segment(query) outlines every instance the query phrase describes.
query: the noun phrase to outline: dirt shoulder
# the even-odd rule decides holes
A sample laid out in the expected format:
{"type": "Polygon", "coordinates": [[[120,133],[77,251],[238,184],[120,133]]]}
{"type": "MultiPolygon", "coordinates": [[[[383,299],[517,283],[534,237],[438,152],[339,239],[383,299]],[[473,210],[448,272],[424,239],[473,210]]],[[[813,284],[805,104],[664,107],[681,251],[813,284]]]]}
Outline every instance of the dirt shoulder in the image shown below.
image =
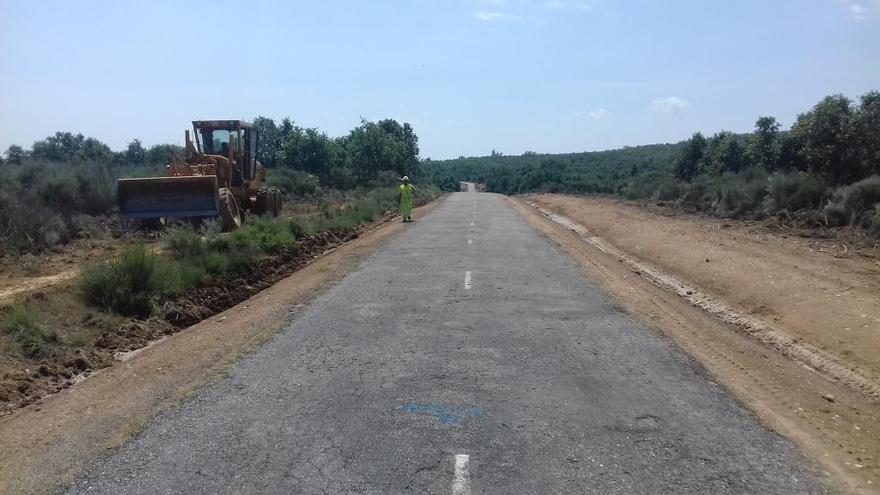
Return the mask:
{"type": "MultiPolygon", "coordinates": [[[[98,372],[76,386],[47,397],[0,420],[0,493],[45,493],[70,480],[96,456],[123,443],[142,428],[158,412],[172,407],[196,388],[221,377],[225,369],[233,365],[238,357],[259,345],[276,332],[313,298],[344,275],[406,225],[389,223],[372,230],[322,256],[295,273],[236,306],[136,352],[123,362],[98,372]]],[[[442,201],[415,209],[415,217],[426,215],[442,201]]]]}
{"type": "MultiPolygon", "coordinates": [[[[667,217],[615,201],[578,198],[556,195],[535,195],[526,199],[570,218],[621,251],[701,288],[740,310],[760,318],[826,351],[851,360],[862,372],[877,374],[878,293],[876,275],[880,269],[869,260],[838,258],[810,247],[809,242],[750,231],[746,223],[720,228],[717,222],[687,216],[667,217]]],[[[688,302],[674,292],[663,289],[612,256],[585,241],[581,235],[550,220],[525,202],[512,199],[513,206],[533,225],[561,245],[628,310],[652,325],[701,362],[720,383],[733,392],[768,426],[796,442],[806,454],[823,466],[838,482],[843,492],[876,493],[880,484],[880,404],[843,384],[831,381],[688,302]]]]}
{"type": "Polygon", "coordinates": [[[875,380],[880,379],[880,286],[880,263],[858,256],[838,257],[811,239],[774,234],[751,227],[748,223],[703,219],[688,215],[673,217],[657,215],[643,208],[610,200],[578,198],[560,195],[537,195],[528,198],[538,204],[566,216],[586,227],[591,233],[609,242],[619,249],[696,285],[706,292],[717,296],[738,309],[836,356],[856,367],[875,380]]]}

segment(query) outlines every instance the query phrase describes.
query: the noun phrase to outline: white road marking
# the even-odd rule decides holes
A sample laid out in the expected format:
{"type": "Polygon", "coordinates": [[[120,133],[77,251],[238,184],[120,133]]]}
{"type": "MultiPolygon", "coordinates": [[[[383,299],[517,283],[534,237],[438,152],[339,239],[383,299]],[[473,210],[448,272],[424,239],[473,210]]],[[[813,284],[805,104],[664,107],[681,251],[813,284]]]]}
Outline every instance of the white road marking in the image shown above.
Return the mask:
{"type": "Polygon", "coordinates": [[[474,222],[472,221],[470,224],[471,228],[472,227],[474,226],[474,222]]]}
{"type": "Polygon", "coordinates": [[[465,290],[470,290],[471,288],[471,271],[466,271],[464,284],[465,290]]]}
{"type": "Polygon", "coordinates": [[[472,244],[472,239],[468,239],[467,244],[470,245],[472,244]]]}
{"type": "Polygon", "coordinates": [[[469,465],[469,456],[466,454],[457,454],[455,457],[454,476],[452,486],[452,495],[471,495],[469,465]]]}

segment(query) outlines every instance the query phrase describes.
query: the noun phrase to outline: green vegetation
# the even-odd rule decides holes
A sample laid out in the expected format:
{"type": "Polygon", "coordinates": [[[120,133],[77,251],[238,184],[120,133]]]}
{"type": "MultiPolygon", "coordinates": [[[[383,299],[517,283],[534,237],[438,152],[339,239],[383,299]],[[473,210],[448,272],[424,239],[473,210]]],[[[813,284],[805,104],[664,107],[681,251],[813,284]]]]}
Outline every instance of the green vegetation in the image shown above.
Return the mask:
{"type": "Polygon", "coordinates": [[[685,142],[633,147],[602,152],[544,155],[528,152],[520,156],[506,156],[494,151],[491,156],[441,161],[426,160],[420,170],[423,178],[447,190],[456,189],[459,180],[483,182],[489,191],[510,194],[533,192],[553,192],[616,195],[630,199],[668,203],[685,209],[726,217],[761,218],[771,215],[795,213],[804,220],[829,226],[849,225],[864,228],[872,235],[880,236],[880,111],[880,92],[873,91],[863,95],[857,104],[841,95],[828,96],[798,118],[789,131],[783,131],[774,117],[759,117],[753,133],[741,135],[723,131],[707,138],[698,132],[685,142]]]}
{"type": "Polygon", "coordinates": [[[154,305],[160,298],[172,295],[182,288],[181,275],[174,265],[165,258],[147,251],[146,247],[140,243],[126,247],[110,260],[90,267],[84,271],[79,281],[79,288],[85,300],[97,307],[106,310],[111,310],[123,315],[145,317],[152,313],[154,305]]]}
{"type": "Polygon", "coordinates": [[[0,167],[0,246],[8,249],[35,252],[69,241],[80,232],[92,234],[96,227],[94,217],[110,214],[116,207],[115,180],[120,177],[146,173],[155,174],[156,170],[145,171],[142,167],[114,167],[98,163],[51,163],[31,161],[24,165],[0,167]]]}
{"type": "Polygon", "coordinates": [[[271,118],[258,117],[252,122],[260,131],[260,140],[257,157],[260,162],[269,168],[298,170],[312,175],[329,188],[350,189],[381,178],[384,172],[393,172],[396,176],[413,175],[418,165],[418,138],[409,123],[401,124],[392,119],[370,122],[363,120],[359,126],[349,132],[346,136],[331,138],[317,129],[299,127],[286,117],[278,126],[271,118]]]}
{"type": "Polygon", "coordinates": [[[442,189],[456,191],[461,180],[485,183],[488,191],[509,194],[516,194],[534,191],[563,192],[579,194],[617,194],[636,177],[660,173],[667,174],[679,152],[682,144],[663,144],[632,147],[609,151],[547,155],[528,152],[519,156],[505,156],[497,152],[487,157],[462,157],[453,160],[437,161],[425,160],[419,170],[421,180],[433,183],[442,189]]]}
{"type": "MultiPolygon", "coordinates": [[[[0,248],[31,252],[38,252],[69,241],[81,234],[92,236],[105,234],[107,222],[94,218],[114,215],[116,209],[116,178],[161,175],[162,166],[167,163],[172,153],[183,155],[183,149],[178,145],[159,144],[146,149],[136,138],[123,151],[115,152],[99,140],[68,132],[59,132],[33,144],[30,150],[14,145],[9,147],[0,163],[0,248]]],[[[410,125],[390,119],[373,122],[364,121],[345,136],[332,138],[314,128],[301,128],[285,117],[277,127],[272,119],[257,117],[253,123],[261,132],[258,159],[271,170],[267,181],[292,198],[318,198],[325,188],[349,190],[359,187],[382,187],[403,174],[414,175],[418,162],[418,139],[410,125]]]]}
{"type": "MultiPolygon", "coordinates": [[[[395,210],[397,199],[396,190],[389,188],[369,190],[357,190],[350,197],[333,208],[326,201],[318,212],[293,215],[289,218],[276,219],[252,218],[241,228],[229,234],[221,235],[215,223],[209,223],[197,231],[190,226],[174,228],[163,235],[164,254],[153,254],[142,244],[134,244],[123,249],[112,259],[87,267],[77,284],[84,300],[99,309],[127,316],[148,317],[165,301],[187,289],[204,285],[213,277],[252,270],[260,258],[282,254],[285,250],[295,247],[298,240],[324,232],[345,233],[379,219],[384,213],[395,210]]],[[[417,190],[416,202],[425,202],[437,196],[439,191],[431,185],[417,190]]]]}
{"type": "Polygon", "coordinates": [[[35,359],[52,357],[59,353],[64,348],[64,344],[57,333],[45,330],[38,322],[33,312],[28,308],[19,303],[6,309],[0,316],[0,331],[11,336],[13,341],[18,344],[24,356],[35,359]]]}

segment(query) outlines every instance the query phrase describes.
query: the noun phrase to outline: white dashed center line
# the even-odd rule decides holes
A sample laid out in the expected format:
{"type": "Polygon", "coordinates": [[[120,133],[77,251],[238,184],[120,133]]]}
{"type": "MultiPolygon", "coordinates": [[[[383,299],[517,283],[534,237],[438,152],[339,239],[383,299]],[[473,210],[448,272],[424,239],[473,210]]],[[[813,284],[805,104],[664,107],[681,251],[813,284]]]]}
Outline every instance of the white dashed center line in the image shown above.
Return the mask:
{"type": "Polygon", "coordinates": [[[470,290],[471,288],[471,271],[466,271],[465,276],[464,286],[465,290],[470,290]]]}
{"type": "Polygon", "coordinates": [[[474,226],[474,222],[472,222],[474,221],[470,222],[470,226],[473,227],[474,226]]]}
{"type": "Polygon", "coordinates": [[[469,456],[465,454],[456,454],[455,459],[454,476],[452,486],[452,495],[471,495],[469,465],[469,456]]]}
{"type": "Polygon", "coordinates": [[[470,245],[472,244],[472,239],[468,239],[467,244],[470,245]]]}

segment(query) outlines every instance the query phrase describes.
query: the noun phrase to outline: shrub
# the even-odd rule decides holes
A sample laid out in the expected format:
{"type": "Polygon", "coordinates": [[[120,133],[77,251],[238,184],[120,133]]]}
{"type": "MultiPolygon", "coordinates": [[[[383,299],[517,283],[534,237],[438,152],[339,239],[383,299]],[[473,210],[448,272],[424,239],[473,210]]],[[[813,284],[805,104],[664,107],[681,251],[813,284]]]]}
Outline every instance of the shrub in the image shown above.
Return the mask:
{"type": "Polygon", "coordinates": [[[281,168],[277,168],[270,171],[267,176],[267,181],[268,185],[276,187],[285,194],[308,198],[317,196],[321,193],[320,182],[316,176],[297,170],[281,168]]]}
{"type": "Polygon", "coordinates": [[[228,259],[228,270],[235,273],[241,272],[252,268],[260,253],[257,246],[247,234],[246,232],[240,230],[235,232],[230,236],[225,253],[228,259]]]}
{"type": "Polygon", "coordinates": [[[876,238],[880,238],[880,205],[876,205],[872,211],[866,213],[864,219],[864,225],[868,232],[869,236],[876,238]]]}
{"type": "MultiPolygon", "coordinates": [[[[62,216],[39,204],[31,194],[13,190],[0,190],[0,244],[5,248],[28,252],[40,252],[47,248],[70,239],[70,232],[62,216]]],[[[5,179],[0,176],[0,182],[5,179]]]]}
{"type": "MultiPolygon", "coordinates": [[[[60,243],[69,242],[80,230],[86,230],[90,235],[95,236],[94,228],[101,226],[96,222],[90,222],[87,217],[113,214],[116,206],[115,179],[133,170],[125,167],[113,168],[97,163],[48,163],[31,161],[12,167],[0,167],[0,245],[5,248],[31,252],[39,252],[60,243]]],[[[140,170],[138,175],[154,175],[156,171],[140,170]]]]}
{"type": "Polygon", "coordinates": [[[0,328],[5,333],[11,335],[13,340],[19,345],[23,354],[28,357],[37,359],[55,356],[63,350],[64,344],[56,332],[44,330],[37,321],[33,313],[22,305],[16,305],[11,307],[0,316],[0,328]]]}
{"type": "Polygon", "coordinates": [[[203,257],[206,253],[206,246],[204,241],[200,235],[190,228],[179,228],[170,231],[163,237],[166,248],[174,258],[181,259],[203,257]]]}
{"type": "Polygon", "coordinates": [[[801,210],[818,208],[825,195],[825,187],[822,181],[815,176],[800,172],[801,173],[779,174],[770,177],[768,184],[768,198],[766,210],[770,214],[782,210],[791,212],[801,210]]]}
{"type": "Polygon", "coordinates": [[[833,192],[832,197],[824,211],[829,223],[833,225],[858,225],[868,228],[872,225],[873,219],[876,214],[876,205],[880,204],[880,176],[872,176],[847,186],[840,187],[833,192]]]}
{"type": "Polygon", "coordinates": [[[261,254],[272,255],[278,254],[285,248],[293,244],[295,240],[293,233],[287,226],[280,222],[273,221],[268,219],[256,219],[250,223],[243,229],[238,232],[250,242],[253,243],[261,254]]]}
{"type": "Polygon", "coordinates": [[[79,288],[86,301],[102,309],[128,316],[147,317],[152,313],[154,305],[159,298],[173,294],[182,289],[182,278],[191,282],[192,273],[181,273],[179,267],[156,255],[148,252],[143,244],[136,244],[125,248],[116,256],[108,261],[91,266],[84,271],[79,282],[79,288]]]}

